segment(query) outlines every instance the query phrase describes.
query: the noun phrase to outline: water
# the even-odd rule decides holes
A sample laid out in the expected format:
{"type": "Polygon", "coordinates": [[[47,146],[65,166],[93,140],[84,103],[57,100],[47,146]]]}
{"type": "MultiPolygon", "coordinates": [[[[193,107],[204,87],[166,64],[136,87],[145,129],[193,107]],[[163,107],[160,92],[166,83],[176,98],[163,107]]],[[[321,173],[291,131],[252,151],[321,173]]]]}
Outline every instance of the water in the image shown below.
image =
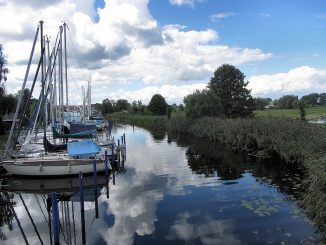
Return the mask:
{"type": "MultiPolygon", "coordinates": [[[[316,244],[320,239],[320,234],[316,233],[314,227],[297,204],[296,197],[301,191],[301,172],[296,169],[290,169],[277,162],[257,163],[222,148],[203,141],[199,142],[181,137],[171,138],[164,132],[151,133],[143,129],[126,126],[120,126],[113,131],[116,137],[126,132],[127,150],[127,159],[125,163],[125,170],[115,174],[115,186],[110,179],[108,194],[105,186],[105,176],[99,176],[99,196],[98,200],[99,218],[95,220],[95,204],[91,176],[84,178],[86,187],[85,198],[86,244],[316,244]]],[[[22,230],[30,244],[40,244],[40,239],[46,244],[50,244],[50,235],[48,223],[48,213],[46,208],[47,194],[54,190],[60,193],[59,210],[61,230],[60,238],[62,244],[81,244],[80,204],[79,203],[78,182],[75,178],[56,180],[28,180],[10,179],[7,188],[15,192],[2,192],[2,196],[14,201],[14,209],[22,227],[21,232],[13,215],[2,215],[0,226],[0,244],[24,244],[22,230]],[[35,224],[34,228],[21,199],[25,202],[35,224]]]]}

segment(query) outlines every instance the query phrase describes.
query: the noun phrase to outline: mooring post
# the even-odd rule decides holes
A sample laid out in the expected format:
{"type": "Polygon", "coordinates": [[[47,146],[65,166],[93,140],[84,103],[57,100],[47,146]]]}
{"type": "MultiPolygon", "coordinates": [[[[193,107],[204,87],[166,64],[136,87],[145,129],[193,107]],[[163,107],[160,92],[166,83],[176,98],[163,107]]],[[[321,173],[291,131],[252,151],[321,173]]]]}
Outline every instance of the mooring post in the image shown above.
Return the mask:
{"type": "Polygon", "coordinates": [[[97,220],[99,216],[98,211],[98,206],[97,189],[97,172],[96,165],[96,161],[94,158],[93,165],[93,171],[94,187],[94,193],[95,209],[95,216],[97,220]]]}
{"type": "Polygon", "coordinates": [[[123,136],[121,136],[121,144],[123,144],[124,143],[123,138],[123,136]]]}
{"type": "Polygon", "coordinates": [[[112,156],[111,154],[112,159],[111,164],[112,168],[114,168],[115,155],[114,152],[114,144],[112,144],[111,148],[112,152],[112,156]]]}
{"type": "Polygon", "coordinates": [[[58,209],[57,196],[56,192],[52,192],[54,193],[51,193],[51,197],[52,211],[52,220],[53,228],[54,244],[57,245],[59,244],[59,222],[58,209]]]}
{"type": "Polygon", "coordinates": [[[124,143],[126,145],[125,132],[123,135],[124,143]]]}
{"type": "Polygon", "coordinates": [[[111,164],[113,176],[113,185],[115,185],[115,169],[114,162],[115,158],[114,151],[114,145],[113,143],[111,148],[112,152],[112,156],[111,154],[112,159],[111,164]]]}
{"type": "Polygon", "coordinates": [[[120,145],[120,141],[118,138],[118,163],[120,168],[120,158],[121,152],[120,145]]]}
{"type": "Polygon", "coordinates": [[[105,152],[105,157],[104,161],[105,165],[105,178],[106,184],[107,198],[109,198],[109,189],[108,185],[109,183],[109,179],[108,164],[108,154],[106,149],[105,152]]]}
{"type": "Polygon", "coordinates": [[[105,175],[107,179],[108,177],[108,158],[107,149],[105,152],[105,157],[104,161],[105,165],[105,175]]]}
{"type": "Polygon", "coordinates": [[[79,183],[80,201],[81,218],[82,234],[82,244],[86,244],[85,224],[85,217],[84,202],[83,185],[83,174],[81,171],[79,174],[79,183]]]}

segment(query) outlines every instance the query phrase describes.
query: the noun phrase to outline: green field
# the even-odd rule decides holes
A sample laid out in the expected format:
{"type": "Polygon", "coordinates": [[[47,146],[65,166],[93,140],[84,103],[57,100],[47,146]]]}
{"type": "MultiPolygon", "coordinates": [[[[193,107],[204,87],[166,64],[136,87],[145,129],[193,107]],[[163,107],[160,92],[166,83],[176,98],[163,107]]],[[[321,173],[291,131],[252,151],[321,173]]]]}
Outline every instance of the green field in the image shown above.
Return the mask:
{"type": "MultiPolygon", "coordinates": [[[[296,118],[300,118],[300,114],[299,109],[265,109],[263,110],[255,110],[254,112],[256,116],[261,117],[259,116],[279,117],[296,118]]],[[[320,116],[326,116],[326,106],[318,106],[314,107],[309,107],[305,108],[306,114],[306,119],[311,119],[316,118],[320,116]]]]}

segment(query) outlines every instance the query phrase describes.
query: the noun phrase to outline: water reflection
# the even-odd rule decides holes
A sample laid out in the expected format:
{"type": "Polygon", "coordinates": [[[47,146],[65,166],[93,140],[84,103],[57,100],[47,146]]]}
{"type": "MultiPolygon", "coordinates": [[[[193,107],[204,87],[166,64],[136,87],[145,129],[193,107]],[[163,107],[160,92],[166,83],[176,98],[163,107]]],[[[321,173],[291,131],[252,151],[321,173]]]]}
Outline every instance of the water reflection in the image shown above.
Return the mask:
{"type": "Polygon", "coordinates": [[[233,220],[217,220],[205,214],[197,213],[191,214],[186,212],[178,214],[175,223],[171,226],[169,234],[165,237],[169,240],[182,240],[189,244],[195,243],[208,244],[222,245],[223,244],[241,244],[241,241],[239,241],[234,233],[234,229],[235,225],[233,220]]]}
{"type": "MultiPolygon", "coordinates": [[[[121,164],[116,166],[116,185],[111,174],[108,186],[105,179],[98,179],[98,197],[99,219],[95,218],[95,198],[92,186],[93,182],[91,175],[89,180],[85,179],[86,191],[85,214],[87,244],[235,244],[298,243],[305,239],[313,244],[321,238],[306,218],[303,211],[296,205],[295,196],[300,190],[289,179],[301,179],[301,170],[294,170],[275,161],[264,163],[259,163],[217,145],[184,137],[168,136],[165,132],[159,136],[137,127],[119,126],[113,129],[115,134],[126,133],[127,145],[127,160],[122,168],[121,164]]],[[[60,237],[62,244],[81,244],[80,210],[78,185],[76,180],[45,180],[35,183],[13,179],[8,182],[7,193],[14,204],[14,207],[28,240],[32,244],[39,244],[39,240],[18,194],[21,194],[43,241],[50,243],[52,236],[48,213],[48,194],[55,189],[61,193],[59,203],[61,232],[60,237]]],[[[9,225],[1,225],[0,231],[6,239],[3,244],[20,244],[24,242],[21,232],[16,225],[10,230],[9,225]]],[[[17,224],[12,215],[9,218],[11,224],[17,224]]]]}

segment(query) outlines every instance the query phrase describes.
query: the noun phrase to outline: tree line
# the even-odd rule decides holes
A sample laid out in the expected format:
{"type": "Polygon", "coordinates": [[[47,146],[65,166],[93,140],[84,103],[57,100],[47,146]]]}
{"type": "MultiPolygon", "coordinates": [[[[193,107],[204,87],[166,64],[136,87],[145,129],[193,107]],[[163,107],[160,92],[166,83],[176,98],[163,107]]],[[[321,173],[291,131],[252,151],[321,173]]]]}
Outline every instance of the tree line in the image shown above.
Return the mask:
{"type": "Polygon", "coordinates": [[[210,116],[226,118],[253,117],[253,110],[270,108],[285,109],[299,109],[303,112],[304,108],[308,106],[317,106],[326,105],[326,93],[313,93],[299,97],[295,95],[286,95],[274,100],[270,98],[252,97],[251,92],[247,87],[249,82],[245,80],[245,75],[239,69],[232,65],[224,64],[217,68],[205,89],[196,91],[186,96],[183,101],[184,103],[177,106],[176,104],[168,105],[163,96],[159,94],[154,95],[147,106],[140,101],[134,101],[130,104],[126,99],[120,99],[116,101],[107,99],[103,100],[102,104],[97,104],[96,108],[104,114],[123,111],[130,113],[162,115],[165,114],[170,115],[171,111],[177,111],[175,110],[185,111],[186,116],[192,118],[197,118],[205,116],[210,116]]]}

